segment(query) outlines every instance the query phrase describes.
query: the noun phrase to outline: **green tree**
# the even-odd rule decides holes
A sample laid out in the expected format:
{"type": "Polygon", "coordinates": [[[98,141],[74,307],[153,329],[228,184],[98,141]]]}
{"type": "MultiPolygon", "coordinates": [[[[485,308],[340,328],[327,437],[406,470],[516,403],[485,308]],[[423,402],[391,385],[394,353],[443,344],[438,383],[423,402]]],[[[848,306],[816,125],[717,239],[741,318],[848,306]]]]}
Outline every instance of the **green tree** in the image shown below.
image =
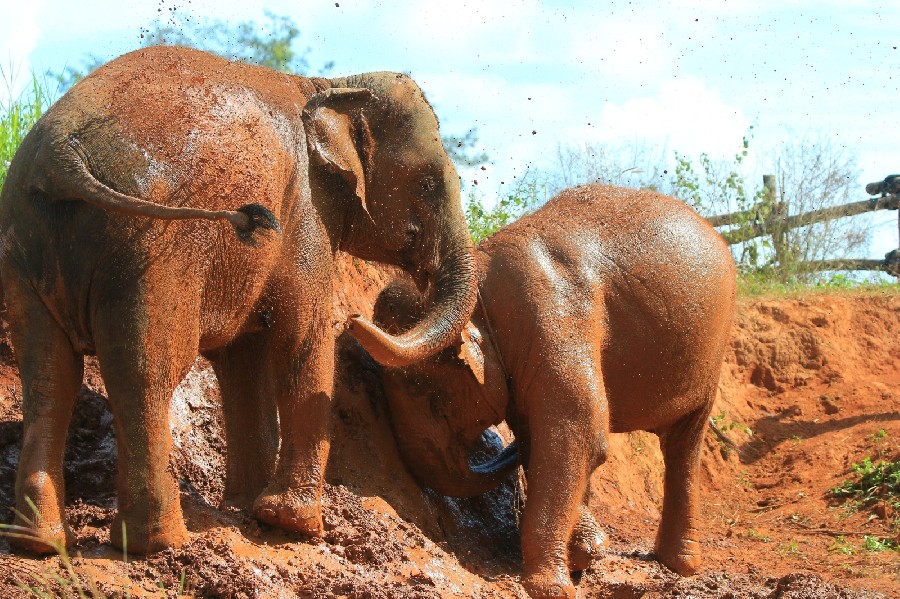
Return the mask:
{"type": "MultiPolygon", "coordinates": [[[[301,33],[295,22],[289,17],[266,11],[263,24],[248,20],[233,24],[217,19],[196,21],[173,15],[165,22],[157,20],[141,32],[142,46],[165,45],[192,47],[213,53],[228,59],[253,64],[296,75],[307,75],[312,72],[308,57],[311,51],[309,47],[297,49],[301,33]]],[[[477,130],[473,128],[462,135],[449,134],[442,137],[442,142],[452,160],[459,166],[481,166],[489,161],[487,154],[475,149],[478,141],[477,130]]],[[[60,73],[50,73],[59,81],[62,92],[109,60],[90,53],[82,60],[80,65],[67,67],[60,73]]],[[[327,75],[333,68],[335,62],[329,61],[315,70],[315,75],[327,75]]]]}
{"type": "MultiPolygon", "coordinates": [[[[298,75],[309,75],[311,68],[308,59],[310,48],[297,49],[301,31],[290,17],[275,14],[267,11],[262,24],[249,20],[233,24],[217,19],[195,21],[174,16],[164,23],[160,20],[154,22],[142,32],[142,46],[160,45],[185,46],[207,51],[229,59],[262,66],[280,71],[298,75]]],[[[82,60],[81,65],[67,67],[63,72],[52,74],[59,80],[63,91],[109,60],[90,54],[82,60]]],[[[333,61],[329,61],[318,68],[315,74],[326,75],[333,67],[333,61]]]]}
{"type": "Polygon", "coordinates": [[[571,186],[594,183],[602,183],[638,189],[659,189],[665,182],[665,151],[644,143],[637,142],[627,145],[613,145],[590,143],[578,145],[557,145],[554,167],[544,175],[554,193],[571,186]]]}
{"type": "Polygon", "coordinates": [[[547,184],[540,181],[533,175],[526,173],[512,191],[501,197],[492,208],[486,208],[480,198],[476,196],[474,190],[470,191],[465,212],[466,218],[473,240],[476,244],[490,235],[521,217],[531,213],[547,201],[547,184]]]}
{"type": "Polygon", "coordinates": [[[736,262],[745,275],[784,282],[811,283],[822,279],[823,275],[813,266],[816,262],[830,258],[847,258],[857,256],[867,247],[869,236],[864,218],[847,218],[829,220],[790,229],[782,225],[788,217],[847,203],[854,194],[858,173],[855,157],[844,148],[824,138],[804,138],[783,143],[773,152],[774,164],[765,168],[774,170],[771,189],[748,181],[743,166],[748,155],[750,135],[744,137],[742,149],[731,162],[714,162],[704,153],[696,164],[676,152],[676,170],[671,193],[691,205],[706,217],[729,213],[734,216],[725,231],[736,231],[752,227],[759,228],[764,235],[731,245],[736,262]]]}

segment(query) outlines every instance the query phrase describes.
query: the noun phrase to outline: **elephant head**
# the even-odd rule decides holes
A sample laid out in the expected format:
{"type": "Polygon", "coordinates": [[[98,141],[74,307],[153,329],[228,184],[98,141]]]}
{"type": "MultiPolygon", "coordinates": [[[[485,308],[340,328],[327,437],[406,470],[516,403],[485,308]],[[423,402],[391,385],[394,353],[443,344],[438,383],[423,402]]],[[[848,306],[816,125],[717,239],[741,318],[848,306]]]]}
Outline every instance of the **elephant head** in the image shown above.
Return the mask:
{"type": "Polygon", "coordinates": [[[441,142],[437,118],[418,86],[407,76],[396,73],[372,73],[331,80],[332,87],[312,96],[303,112],[311,169],[314,195],[339,206],[320,206],[320,212],[336,214],[331,225],[335,246],[361,258],[400,266],[410,274],[420,289],[428,290],[429,306],[415,326],[396,336],[388,335],[363,317],[355,314],[347,325],[351,333],[379,363],[399,367],[421,360],[447,346],[460,332],[473,309],[476,295],[472,244],[461,208],[459,177],[441,142]]]}
{"type": "MultiPolygon", "coordinates": [[[[468,322],[453,344],[429,359],[403,368],[389,367],[381,369],[383,386],[390,408],[395,437],[405,463],[420,483],[445,495],[467,497],[479,495],[499,485],[517,464],[516,443],[512,444],[486,463],[473,466],[469,457],[487,428],[504,420],[508,397],[505,377],[492,345],[472,322],[468,322]]],[[[402,333],[420,319],[425,310],[424,299],[409,282],[395,281],[383,290],[375,303],[374,322],[390,333],[402,333]]]]}

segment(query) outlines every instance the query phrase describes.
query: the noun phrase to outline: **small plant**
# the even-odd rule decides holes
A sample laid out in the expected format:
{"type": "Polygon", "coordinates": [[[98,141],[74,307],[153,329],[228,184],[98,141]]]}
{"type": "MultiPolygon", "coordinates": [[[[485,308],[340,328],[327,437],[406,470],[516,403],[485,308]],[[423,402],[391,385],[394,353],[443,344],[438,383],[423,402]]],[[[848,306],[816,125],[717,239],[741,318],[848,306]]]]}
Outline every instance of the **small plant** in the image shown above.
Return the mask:
{"type": "Polygon", "coordinates": [[[888,437],[887,432],[883,428],[872,434],[867,439],[872,443],[876,443],[888,437]]]}
{"type": "Polygon", "coordinates": [[[866,551],[873,552],[879,552],[891,550],[897,550],[898,546],[896,541],[892,539],[881,538],[871,535],[864,535],[863,547],[866,551]]]}
{"type": "Polygon", "coordinates": [[[2,188],[9,166],[16,151],[27,133],[38,120],[46,109],[52,102],[54,94],[45,80],[33,75],[30,87],[19,96],[13,98],[13,73],[7,74],[0,67],[0,79],[4,80],[7,88],[5,100],[0,97],[0,188],[2,188]]]}
{"type": "Polygon", "coordinates": [[[756,541],[767,543],[770,541],[770,537],[762,534],[758,532],[753,528],[749,528],[747,532],[747,538],[756,541]]]}
{"type": "Polygon", "coordinates": [[[892,461],[882,460],[876,463],[868,456],[859,463],[852,464],[851,470],[856,476],[856,480],[845,481],[838,486],[831,489],[831,494],[836,498],[851,502],[857,507],[867,506],[881,500],[885,501],[895,508],[900,509],[900,460],[892,461]]]}
{"type": "Polygon", "coordinates": [[[721,431],[725,432],[733,430],[739,430],[751,438],[754,434],[752,429],[743,423],[735,421],[725,421],[726,411],[724,408],[718,416],[711,416],[714,423],[721,431]]]}
{"type": "Polygon", "coordinates": [[[789,555],[795,557],[803,557],[803,554],[800,550],[798,541],[791,539],[786,544],[779,547],[778,552],[782,555],[789,555]]]}
{"type": "Polygon", "coordinates": [[[749,437],[753,437],[753,431],[747,426],[742,423],[734,421],[725,421],[726,411],[723,409],[720,414],[711,416],[714,434],[715,433],[720,452],[724,458],[728,458],[732,452],[736,450],[740,451],[735,443],[729,437],[725,435],[725,432],[736,429],[741,431],[749,437]]]}
{"type": "Polygon", "coordinates": [[[845,537],[842,535],[838,535],[835,539],[831,546],[830,545],[827,551],[848,556],[855,554],[855,549],[852,544],[846,541],[845,537]]]}

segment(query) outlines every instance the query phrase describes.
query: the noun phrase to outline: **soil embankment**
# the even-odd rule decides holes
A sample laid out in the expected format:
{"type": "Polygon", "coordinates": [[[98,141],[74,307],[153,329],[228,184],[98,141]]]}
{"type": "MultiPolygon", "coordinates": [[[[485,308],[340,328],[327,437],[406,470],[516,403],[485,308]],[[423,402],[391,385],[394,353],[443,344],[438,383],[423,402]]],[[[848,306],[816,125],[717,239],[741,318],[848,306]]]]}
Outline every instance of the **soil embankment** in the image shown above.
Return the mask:
{"type": "MultiPolygon", "coordinates": [[[[849,477],[850,464],[871,455],[900,460],[900,293],[814,294],[796,298],[741,301],[713,415],[740,451],[730,451],[709,434],[703,456],[703,573],[682,580],[650,558],[662,494],[660,452],[653,434],[613,435],[610,460],[593,475],[591,507],[610,536],[610,550],[579,579],[586,596],[803,597],[890,597],[900,586],[900,553],[864,549],[865,540],[897,536],[900,518],[888,504],[877,504],[855,511],[834,503],[827,491],[849,477]]],[[[372,364],[344,334],[338,342],[339,364],[325,510],[326,532],[322,540],[309,540],[262,526],[240,511],[217,509],[225,455],[215,378],[202,359],[174,395],[170,420],[175,443],[174,465],[180,475],[183,507],[193,540],[185,547],[127,561],[108,544],[108,527],[114,515],[115,440],[99,371],[91,359],[71,428],[66,458],[67,513],[79,540],[74,566],[85,586],[95,585],[107,596],[175,596],[182,585],[187,594],[228,597],[522,597],[513,482],[477,500],[453,500],[421,489],[407,473],[395,449],[389,419],[372,364]]],[[[21,427],[21,393],[12,354],[3,334],[0,340],[0,518],[10,520],[21,427]]],[[[339,265],[338,320],[351,311],[366,312],[391,274],[344,256],[339,265]]],[[[17,596],[16,580],[52,591],[57,583],[38,584],[32,576],[46,577],[60,568],[59,558],[34,559],[12,555],[0,539],[0,596],[17,596]]]]}

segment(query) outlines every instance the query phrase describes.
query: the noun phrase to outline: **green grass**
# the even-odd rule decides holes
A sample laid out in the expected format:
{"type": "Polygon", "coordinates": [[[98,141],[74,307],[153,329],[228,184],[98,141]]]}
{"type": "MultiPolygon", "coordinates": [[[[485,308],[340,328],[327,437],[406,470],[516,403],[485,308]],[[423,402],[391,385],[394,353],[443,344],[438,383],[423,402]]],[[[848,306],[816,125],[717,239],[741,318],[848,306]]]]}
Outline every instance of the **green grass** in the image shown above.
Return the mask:
{"type": "Polygon", "coordinates": [[[11,160],[25,136],[52,102],[55,94],[55,87],[45,79],[32,74],[31,85],[17,97],[13,97],[12,88],[13,74],[8,74],[0,67],[0,78],[5,84],[6,88],[5,99],[0,95],[0,188],[2,188],[11,160]]]}
{"type": "MultiPolygon", "coordinates": [[[[38,570],[28,572],[29,579],[25,580],[15,577],[16,585],[25,597],[33,597],[50,599],[54,597],[76,597],[80,599],[107,599],[107,595],[101,592],[96,580],[88,574],[80,573],[77,566],[72,560],[64,543],[60,541],[39,536],[34,531],[34,523],[40,523],[41,516],[36,506],[30,498],[25,499],[34,515],[31,519],[16,510],[16,516],[28,526],[0,524],[0,534],[7,537],[38,541],[50,547],[59,559],[59,567],[44,562],[38,570]]],[[[186,569],[182,567],[176,588],[168,589],[161,581],[156,584],[161,591],[172,591],[178,598],[189,592],[186,583],[186,569]]],[[[121,589],[112,596],[130,598],[136,585],[126,572],[124,583],[119,583],[121,589]]],[[[123,563],[128,564],[126,524],[122,521],[123,563]]]]}
{"type": "Polygon", "coordinates": [[[0,524],[0,534],[8,537],[40,542],[52,548],[59,558],[61,567],[59,570],[46,563],[40,569],[29,573],[30,580],[22,580],[16,577],[16,584],[26,597],[50,598],[57,596],[100,599],[105,597],[98,589],[95,581],[88,577],[84,579],[77,571],[63,542],[52,539],[47,539],[35,534],[32,528],[35,522],[40,522],[41,517],[36,506],[30,499],[25,498],[34,514],[33,520],[17,511],[19,519],[29,525],[27,527],[5,524],[0,524]]]}
{"type": "Polygon", "coordinates": [[[754,274],[739,274],[737,281],[738,297],[749,298],[771,297],[775,298],[803,296],[819,293],[826,293],[830,295],[845,293],[854,294],[862,292],[883,293],[900,293],[900,282],[876,275],[858,280],[854,280],[841,275],[811,283],[807,282],[782,282],[773,277],[754,274]]]}

